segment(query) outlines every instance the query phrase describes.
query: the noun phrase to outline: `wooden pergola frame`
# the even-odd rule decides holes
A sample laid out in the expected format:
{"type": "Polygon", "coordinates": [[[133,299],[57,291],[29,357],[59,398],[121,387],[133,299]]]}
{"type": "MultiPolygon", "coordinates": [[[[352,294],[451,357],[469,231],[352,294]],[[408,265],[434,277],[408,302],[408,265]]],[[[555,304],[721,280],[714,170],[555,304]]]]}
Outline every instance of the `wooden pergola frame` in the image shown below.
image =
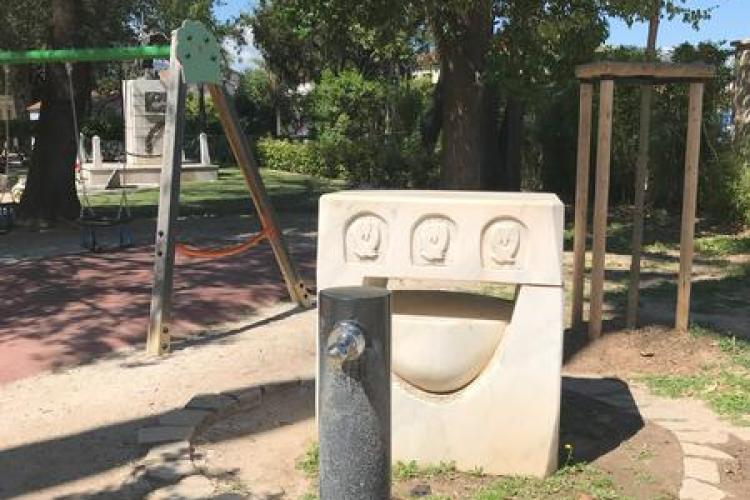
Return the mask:
{"type": "MultiPolygon", "coordinates": [[[[703,64],[679,64],[636,62],[612,62],[604,61],[582,65],[576,68],[576,76],[580,82],[580,94],[575,213],[572,324],[577,327],[583,323],[583,301],[592,123],[592,100],[595,83],[599,82],[599,102],[593,230],[590,303],[588,333],[591,339],[601,336],[605,264],[608,200],[614,88],[615,81],[635,82],[644,85],[655,85],[667,83],[689,83],[689,102],[680,247],[680,261],[675,328],[684,331],[688,329],[691,277],[694,247],[694,231],[696,211],[703,95],[706,81],[715,77],[715,67],[703,64]]],[[[632,253],[628,299],[627,324],[634,327],[637,320],[643,223],[647,154],[637,163],[636,174],[632,253]]]]}

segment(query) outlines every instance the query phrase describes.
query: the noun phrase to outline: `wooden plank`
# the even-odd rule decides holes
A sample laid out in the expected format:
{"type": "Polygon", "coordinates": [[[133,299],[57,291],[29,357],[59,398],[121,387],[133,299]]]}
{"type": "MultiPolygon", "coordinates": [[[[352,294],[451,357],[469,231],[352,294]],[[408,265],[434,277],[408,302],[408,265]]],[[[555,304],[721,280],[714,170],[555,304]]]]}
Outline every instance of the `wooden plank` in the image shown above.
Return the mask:
{"type": "Polygon", "coordinates": [[[580,88],[576,186],[575,207],[573,287],[572,324],[575,328],[581,325],[583,321],[583,301],[588,207],[592,124],[592,105],[593,85],[589,83],[581,83],[580,88]]]}
{"type": "Polygon", "coordinates": [[[602,326],[603,293],[604,283],[607,219],[610,166],[612,123],[614,84],[614,80],[603,80],[600,85],[600,96],[596,170],[596,183],[593,224],[592,263],[589,329],[589,338],[595,339],[601,336],[602,326]]]}
{"type": "Polygon", "coordinates": [[[626,319],[626,326],[631,329],[637,326],[639,302],[640,268],[641,262],[644,216],[645,192],[648,168],[650,127],[650,118],[652,94],[652,87],[644,84],[641,88],[639,148],[635,176],[632,242],[631,247],[631,260],[626,319]]]}
{"type": "Polygon", "coordinates": [[[712,79],[717,71],[714,66],[701,63],[680,64],[652,62],[635,62],[602,61],[589,63],[576,67],[576,77],[583,80],[612,79],[652,79],[658,81],[688,81],[712,79]]]}
{"type": "Polygon", "coordinates": [[[702,118],[702,106],[704,87],[704,83],[692,83],[689,90],[689,105],[685,163],[682,216],[680,247],[680,265],[678,283],[678,291],[676,311],[675,328],[681,331],[687,331],[689,326],[689,315],[692,267],[694,248],[694,234],[696,215],[698,180],[698,169],[700,154],[701,122],[702,118]]]}
{"type": "Polygon", "coordinates": [[[292,261],[285,243],[274,211],[267,194],[249,143],[241,129],[239,119],[235,108],[230,98],[223,87],[215,84],[207,84],[208,88],[235,157],[242,170],[255,207],[260,219],[262,227],[271,230],[268,238],[285,281],[291,299],[302,307],[309,307],[311,303],[310,293],[292,261]]]}
{"type": "Polygon", "coordinates": [[[170,346],[170,327],[172,303],[175,250],[175,241],[174,226],[178,213],[178,208],[183,145],[186,88],[180,63],[173,49],[167,83],[167,104],[163,145],[163,160],[160,184],[160,192],[155,243],[155,255],[150,313],[146,347],[148,354],[158,355],[168,351],[170,346]]]}

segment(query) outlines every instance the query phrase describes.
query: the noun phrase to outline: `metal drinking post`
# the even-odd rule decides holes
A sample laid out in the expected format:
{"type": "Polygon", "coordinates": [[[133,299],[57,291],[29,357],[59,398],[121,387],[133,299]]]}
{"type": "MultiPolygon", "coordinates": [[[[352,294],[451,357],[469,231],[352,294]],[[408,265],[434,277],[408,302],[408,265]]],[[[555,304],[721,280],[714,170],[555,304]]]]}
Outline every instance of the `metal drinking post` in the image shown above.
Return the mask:
{"type": "Polygon", "coordinates": [[[361,500],[390,500],[391,474],[391,423],[390,343],[391,327],[390,293],[387,289],[371,287],[341,287],[321,290],[319,301],[319,368],[318,393],[320,452],[320,500],[356,499],[361,500]]]}

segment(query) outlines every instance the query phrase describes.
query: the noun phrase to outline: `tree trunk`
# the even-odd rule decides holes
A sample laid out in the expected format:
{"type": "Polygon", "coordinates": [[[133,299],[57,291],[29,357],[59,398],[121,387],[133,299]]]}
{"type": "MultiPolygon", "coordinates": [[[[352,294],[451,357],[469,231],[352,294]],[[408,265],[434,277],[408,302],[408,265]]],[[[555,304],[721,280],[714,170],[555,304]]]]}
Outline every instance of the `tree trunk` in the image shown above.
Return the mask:
{"type": "Polygon", "coordinates": [[[500,189],[508,191],[520,191],[521,187],[521,170],[524,132],[524,124],[525,106],[523,100],[513,97],[509,97],[506,104],[506,109],[503,124],[501,130],[503,141],[503,149],[505,166],[504,173],[504,182],[500,189]]]}
{"type": "Polygon", "coordinates": [[[442,124],[443,109],[442,84],[443,80],[441,75],[432,91],[431,101],[426,111],[421,119],[421,142],[425,150],[432,152],[435,148],[440,135],[442,124]]]}
{"type": "Polygon", "coordinates": [[[523,124],[525,109],[523,101],[515,97],[507,97],[502,123],[498,125],[498,118],[499,104],[495,89],[487,87],[485,91],[483,107],[482,111],[485,116],[482,124],[483,150],[482,173],[482,189],[498,191],[520,191],[523,132],[523,124]]]}
{"type": "Polygon", "coordinates": [[[276,137],[281,139],[282,133],[282,126],[281,111],[280,106],[277,101],[274,107],[275,111],[275,121],[276,137]]]}
{"type": "Polygon", "coordinates": [[[481,178],[482,146],[481,116],[484,89],[482,80],[487,50],[492,33],[492,1],[481,0],[474,3],[465,14],[453,14],[450,19],[436,19],[436,36],[441,65],[442,95],[442,153],[441,186],[446,189],[479,189],[481,178]]]}
{"type": "Polygon", "coordinates": [[[500,97],[496,86],[486,86],[483,90],[480,120],[481,156],[481,190],[502,190],[503,176],[505,166],[502,155],[501,133],[499,123],[500,97]]]}
{"type": "MultiPolygon", "coordinates": [[[[70,220],[78,219],[80,207],[75,184],[75,169],[78,141],[75,135],[67,74],[64,65],[50,64],[47,69],[43,90],[40,117],[36,131],[36,138],[25,191],[20,206],[20,215],[24,219],[33,221],[39,219],[51,223],[60,218],[70,220]]],[[[75,36],[80,20],[80,0],[52,0],[52,44],[54,48],[74,47],[76,43],[75,36]]],[[[73,75],[78,117],[83,116],[90,87],[90,74],[88,65],[75,65],[73,75]]]]}

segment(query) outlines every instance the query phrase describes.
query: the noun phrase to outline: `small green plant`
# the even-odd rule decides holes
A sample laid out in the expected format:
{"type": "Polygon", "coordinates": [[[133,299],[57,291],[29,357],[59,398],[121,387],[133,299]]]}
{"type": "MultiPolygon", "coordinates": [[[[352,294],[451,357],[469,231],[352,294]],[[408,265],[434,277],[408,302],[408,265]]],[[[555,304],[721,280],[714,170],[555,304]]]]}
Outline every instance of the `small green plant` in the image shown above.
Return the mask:
{"type": "Polygon", "coordinates": [[[485,473],[483,467],[479,466],[476,466],[470,470],[469,474],[474,477],[484,477],[485,473]]]}
{"type": "Polygon", "coordinates": [[[646,471],[637,471],[635,474],[635,478],[638,483],[643,484],[653,484],[656,480],[653,475],[646,471]]]}
{"type": "Polygon", "coordinates": [[[419,468],[416,461],[412,461],[408,462],[398,461],[393,467],[392,471],[392,475],[395,480],[405,480],[412,479],[418,477],[419,473],[419,468]]]}
{"type": "Polygon", "coordinates": [[[637,460],[642,461],[648,461],[655,457],[655,453],[651,448],[645,445],[637,452],[636,456],[637,460]]]}
{"type": "Polygon", "coordinates": [[[473,498],[477,500],[532,499],[539,500],[577,500],[585,494],[595,500],[613,500],[622,498],[612,479],[608,474],[593,466],[585,464],[578,464],[571,466],[563,467],[553,475],[544,479],[516,476],[504,477],[481,489],[473,498]]]}
{"type": "Polygon", "coordinates": [[[663,242],[659,241],[654,241],[656,242],[644,246],[643,250],[647,253],[660,255],[664,255],[675,249],[675,245],[669,245],[663,242]]]}
{"type": "Polygon", "coordinates": [[[738,424],[743,425],[750,425],[750,376],[745,372],[731,371],[723,367],[722,369],[705,369],[700,373],[692,375],[655,375],[647,376],[642,379],[655,394],[674,398],[683,397],[694,397],[704,400],[719,414],[728,417],[738,424]]]}
{"type": "Polygon", "coordinates": [[[715,235],[717,236],[702,237],[695,239],[695,248],[697,252],[710,256],[722,256],[744,254],[750,253],[750,235],[715,235]]]}
{"type": "Polygon", "coordinates": [[[305,473],[308,478],[316,478],[319,473],[319,444],[314,441],[308,448],[302,456],[297,459],[295,467],[305,473]]]}
{"type": "Polygon", "coordinates": [[[566,451],[566,457],[565,462],[563,467],[566,467],[570,465],[572,460],[573,452],[573,445],[569,443],[564,444],[564,448],[566,451]]]}
{"type": "Polygon", "coordinates": [[[399,461],[393,466],[392,473],[393,480],[400,481],[418,478],[432,478],[438,476],[448,475],[456,472],[456,467],[454,462],[441,462],[437,464],[427,464],[421,465],[414,461],[405,462],[399,461]]]}

